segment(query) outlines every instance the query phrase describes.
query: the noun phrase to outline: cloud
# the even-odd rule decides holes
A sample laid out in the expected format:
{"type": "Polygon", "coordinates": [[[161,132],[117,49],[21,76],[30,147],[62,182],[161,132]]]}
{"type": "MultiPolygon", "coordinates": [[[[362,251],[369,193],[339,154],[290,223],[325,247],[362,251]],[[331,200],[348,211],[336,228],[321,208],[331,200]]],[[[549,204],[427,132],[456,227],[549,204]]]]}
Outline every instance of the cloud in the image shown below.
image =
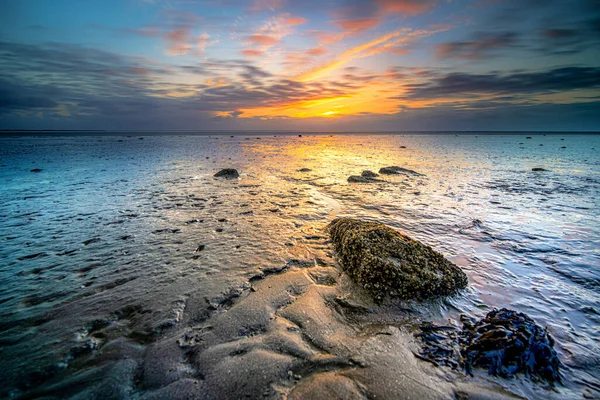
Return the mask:
{"type": "Polygon", "coordinates": [[[255,34],[247,37],[248,42],[255,45],[270,46],[274,45],[278,43],[279,43],[280,39],[278,38],[266,35],[255,34]]]}
{"type": "Polygon", "coordinates": [[[560,26],[551,27],[547,27],[540,32],[539,39],[535,44],[534,49],[542,54],[547,56],[564,55],[569,55],[587,51],[600,45],[600,31],[594,32],[591,20],[586,23],[579,22],[575,24],[564,23],[560,26]]]}
{"type": "Polygon", "coordinates": [[[487,58],[493,56],[495,51],[502,48],[516,45],[518,36],[515,32],[505,32],[503,33],[491,34],[487,33],[475,35],[478,37],[472,41],[454,42],[449,42],[437,45],[435,48],[436,57],[441,58],[477,59],[487,58]]]}
{"type": "Polygon", "coordinates": [[[170,55],[182,55],[187,54],[192,47],[190,43],[191,41],[190,30],[185,28],[180,28],[172,31],[164,36],[167,43],[167,48],[166,53],[170,55]]]}
{"type": "Polygon", "coordinates": [[[316,47],[306,51],[306,54],[313,56],[318,56],[326,54],[328,51],[327,49],[320,47],[316,47]]]}
{"type": "Polygon", "coordinates": [[[356,33],[370,29],[380,24],[387,18],[393,15],[413,16],[427,12],[437,4],[437,0],[345,0],[341,5],[333,14],[337,17],[333,22],[342,29],[350,33],[356,33]]]}
{"type": "Polygon", "coordinates": [[[342,20],[332,21],[337,25],[343,29],[347,31],[360,31],[367,30],[377,25],[380,21],[376,19],[357,19],[355,20],[342,20]]]}
{"type": "Polygon", "coordinates": [[[284,23],[287,25],[291,26],[303,24],[307,22],[308,21],[304,18],[300,17],[287,17],[284,19],[284,23]]]}
{"type": "Polygon", "coordinates": [[[293,31],[293,27],[307,21],[303,18],[293,17],[288,13],[283,13],[271,18],[252,34],[246,37],[245,46],[253,47],[255,48],[242,50],[241,53],[246,56],[255,57],[265,54],[268,49],[280,43],[283,37],[290,35],[293,31]]]}
{"type": "Polygon", "coordinates": [[[554,28],[556,29],[548,29],[544,31],[543,30],[543,35],[548,38],[555,39],[573,38],[578,36],[578,31],[573,29],[558,29],[554,28]]]}
{"type": "Polygon", "coordinates": [[[252,57],[259,57],[263,55],[264,55],[265,51],[264,50],[256,49],[244,49],[240,52],[245,56],[252,57]]]}
{"type": "Polygon", "coordinates": [[[451,73],[435,78],[425,83],[405,85],[406,93],[399,99],[430,99],[454,97],[459,97],[467,95],[490,95],[558,93],[580,89],[595,89],[600,87],[600,67],[564,67],[538,72],[518,72],[510,74],[493,73],[485,74],[451,73]]]}
{"type": "Polygon", "coordinates": [[[250,10],[255,12],[267,10],[271,11],[275,11],[277,9],[281,8],[285,4],[284,0],[255,0],[250,8],[250,10]]]}
{"type": "Polygon", "coordinates": [[[390,13],[395,13],[412,16],[424,13],[428,11],[436,5],[437,1],[433,0],[376,0],[376,3],[383,12],[390,13]]]}
{"type": "Polygon", "coordinates": [[[420,30],[412,31],[408,28],[404,28],[400,30],[394,31],[362,44],[349,49],[336,56],[334,60],[326,64],[306,72],[296,77],[297,80],[305,82],[321,78],[338,69],[353,60],[367,57],[384,52],[403,52],[398,47],[410,44],[419,39],[440,32],[440,30],[420,30]]]}
{"type": "Polygon", "coordinates": [[[59,94],[57,90],[51,87],[20,86],[0,79],[0,115],[16,110],[29,110],[38,111],[58,107],[58,103],[53,99],[59,94]]]}

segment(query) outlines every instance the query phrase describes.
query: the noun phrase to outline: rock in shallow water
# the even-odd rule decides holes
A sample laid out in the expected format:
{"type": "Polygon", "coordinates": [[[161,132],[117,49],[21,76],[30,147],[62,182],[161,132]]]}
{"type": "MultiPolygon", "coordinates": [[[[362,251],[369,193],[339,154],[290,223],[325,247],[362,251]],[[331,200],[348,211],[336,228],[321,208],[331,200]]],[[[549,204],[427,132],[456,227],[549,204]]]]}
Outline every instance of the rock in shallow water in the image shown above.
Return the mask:
{"type": "Polygon", "coordinates": [[[424,174],[421,174],[415,171],[408,169],[396,166],[391,166],[389,167],[384,167],[379,170],[379,173],[382,174],[392,175],[397,174],[406,174],[418,176],[422,176],[424,174]]]}
{"type": "Polygon", "coordinates": [[[225,168],[227,169],[223,169],[215,174],[214,177],[221,177],[229,179],[238,178],[239,174],[237,170],[235,169],[229,168],[225,168]]]}
{"type": "Polygon", "coordinates": [[[454,294],[468,285],[467,276],[461,269],[431,248],[382,224],[350,218],[339,218],[329,224],[328,229],[343,268],[353,279],[370,292],[379,303],[388,296],[404,299],[415,299],[422,300],[432,297],[454,294]]]}
{"type": "Polygon", "coordinates": [[[506,309],[498,310],[494,309],[482,319],[474,323],[470,322],[468,318],[463,318],[463,330],[446,326],[437,326],[427,323],[421,325],[421,332],[416,335],[423,340],[423,348],[419,357],[431,362],[456,368],[461,365],[470,375],[474,367],[486,368],[491,375],[496,375],[507,378],[519,373],[540,377],[550,382],[560,381],[560,362],[554,347],[554,341],[547,331],[525,314],[506,309]]]}
{"type": "Polygon", "coordinates": [[[380,175],[369,170],[363,170],[361,174],[362,177],[372,178],[377,177],[380,175]]]}
{"type": "Polygon", "coordinates": [[[350,183],[370,183],[381,182],[381,180],[371,177],[353,175],[348,177],[347,181],[350,183]]]}

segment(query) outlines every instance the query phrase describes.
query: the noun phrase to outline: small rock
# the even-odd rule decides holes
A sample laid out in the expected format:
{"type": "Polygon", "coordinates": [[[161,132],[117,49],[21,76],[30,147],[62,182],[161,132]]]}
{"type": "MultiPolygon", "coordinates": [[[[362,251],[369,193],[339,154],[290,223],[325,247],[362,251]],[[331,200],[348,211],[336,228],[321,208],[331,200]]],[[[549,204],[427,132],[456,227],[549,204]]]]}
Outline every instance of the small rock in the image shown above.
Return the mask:
{"type": "Polygon", "coordinates": [[[533,170],[532,171],[536,172],[540,172],[549,171],[545,169],[540,167],[536,167],[531,169],[533,170]]]}
{"type": "Polygon", "coordinates": [[[348,177],[347,181],[350,183],[372,183],[380,181],[381,180],[369,177],[359,176],[354,175],[349,177],[348,177]]]}
{"type": "Polygon", "coordinates": [[[215,174],[214,177],[222,177],[227,179],[231,179],[238,178],[239,174],[237,170],[235,169],[229,168],[225,168],[227,169],[223,169],[215,174]]]}
{"type": "Polygon", "coordinates": [[[369,170],[363,170],[361,174],[362,177],[372,178],[377,177],[380,175],[369,170]]]}
{"type": "Polygon", "coordinates": [[[299,172],[309,172],[313,171],[309,168],[302,168],[297,171],[299,172]]]}
{"type": "Polygon", "coordinates": [[[43,171],[43,170],[39,168],[35,168],[35,169],[30,170],[30,172],[37,173],[39,173],[43,171]]]}
{"type": "Polygon", "coordinates": [[[408,174],[418,176],[422,176],[422,174],[418,173],[415,171],[408,169],[396,166],[391,166],[389,167],[384,167],[379,170],[379,173],[382,174],[392,175],[397,174],[408,174]]]}

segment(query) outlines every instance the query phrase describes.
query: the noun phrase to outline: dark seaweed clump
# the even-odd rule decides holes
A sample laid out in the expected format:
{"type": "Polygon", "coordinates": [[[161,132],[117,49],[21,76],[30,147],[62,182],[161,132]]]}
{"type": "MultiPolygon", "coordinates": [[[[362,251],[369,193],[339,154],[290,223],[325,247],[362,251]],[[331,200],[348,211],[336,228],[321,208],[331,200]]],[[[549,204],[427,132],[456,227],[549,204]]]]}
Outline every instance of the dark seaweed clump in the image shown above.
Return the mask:
{"type": "Polygon", "coordinates": [[[457,369],[461,367],[471,375],[474,367],[487,369],[489,374],[508,378],[520,373],[541,378],[549,382],[560,382],[560,362],[554,348],[554,341],[545,328],[541,327],[525,314],[506,309],[489,311],[486,317],[474,323],[463,316],[463,330],[446,326],[437,326],[427,323],[421,325],[421,331],[415,335],[422,340],[423,348],[418,356],[437,365],[446,365],[457,369]]]}
{"type": "Polygon", "coordinates": [[[410,238],[383,224],[349,218],[338,218],[327,227],[342,267],[354,280],[371,293],[378,303],[388,296],[404,299],[415,299],[422,300],[434,297],[454,294],[468,285],[467,276],[461,269],[430,247],[410,238]]]}

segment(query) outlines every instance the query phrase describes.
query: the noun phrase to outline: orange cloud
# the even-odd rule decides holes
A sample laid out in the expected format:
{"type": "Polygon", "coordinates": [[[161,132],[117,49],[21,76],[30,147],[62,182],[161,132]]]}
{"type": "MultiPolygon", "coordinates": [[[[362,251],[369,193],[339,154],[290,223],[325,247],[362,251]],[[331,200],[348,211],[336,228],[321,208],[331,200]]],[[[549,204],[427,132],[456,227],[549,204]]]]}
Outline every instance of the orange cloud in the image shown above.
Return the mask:
{"type": "Polygon", "coordinates": [[[253,44],[267,46],[271,46],[277,44],[279,41],[279,39],[271,36],[265,35],[255,34],[247,37],[248,41],[253,44]]]}
{"type": "Polygon", "coordinates": [[[392,13],[397,13],[411,16],[421,14],[429,10],[436,5],[437,1],[433,0],[377,0],[377,4],[383,12],[392,13]]]}
{"type": "Polygon", "coordinates": [[[287,25],[291,26],[303,24],[307,22],[308,21],[304,18],[300,17],[290,17],[286,19],[285,18],[284,23],[287,25]]]}
{"type": "Polygon", "coordinates": [[[165,39],[167,42],[168,47],[166,53],[172,55],[181,55],[185,54],[189,51],[191,47],[190,42],[190,30],[186,28],[179,28],[165,35],[165,39]]]}
{"type": "Polygon", "coordinates": [[[337,69],[343,65],[354,59],[364,57],[361,53],[372,48],[400,35],[402,31],[395,31],[363,44],[350,49],[337,56],[335,61],[329,63],[316,69],[303,74],[295,78],[300,81],[308,81],[320,78],[337,69]]]}
{"type": "Polygon", "coordinates": [[[404,50],[398,48],[414,41],[418,38],[422,38],[441,31],[442,30],[423,30],[411,31],[408,27],[392,32],[368,42],[349,49],[338,55],[334,61],[302,74],[296,77],[296,80],[303,82],[321,78],[336,70],[354,59],[358,59],[384,52],[394,52],[400,55],[404,50]]]}
{"type": "Polygon", "coordinates": [[[309,49],[306,53],[309,55],[313,56],[317,56],[325,54],[329,51],[328,50],[324,48],[320,47],[314,47],[316,48],[309,49]]]}
{"type": "Polygon", "coordinates": [[[293,32],[293,26],[305,23],[307,20],[300,17],[292,17],[288,12],[271,18],[251,35],[246,38],[248,40],[243,44],[248,47],[253,47],[256,49],[247,49],[242,51],[242,54],[254,57],[264,54],[269,48],[280,43],[281,39],[293,32]]]}
{"type": "Polygon", "coordinates": [[[377,19],[357,19],[353,20],[338,20],[333,22],[343,29],[347,31],[360,31],[367,30],[377,25],[380,21],[377,19]]]}
{"type": "Polygon", "coordinates": [[[243,54],[243,55],[251,57],[258,57],[263,55],[265,51],[264,50],[256,49],[245,49],[240,52],[243,54]]]}
{"type": "MultiPolygon", "coordinates": [[[[385,92],[386,84],[371,82],[369,84],[355,92],[332,96],[324,95],[318,92],[310,91],[307,98],[301,100],[289,101],[278,104],[239,109],[239,118],[279,118],[283,117],[292,118],[333,118],[347,115],[368,114],[395,114],[398,110],[398,100],[390,97],[390,93],[385,92]]],[[[392,95],[398,95],[395,90],[392,95]]]]}

